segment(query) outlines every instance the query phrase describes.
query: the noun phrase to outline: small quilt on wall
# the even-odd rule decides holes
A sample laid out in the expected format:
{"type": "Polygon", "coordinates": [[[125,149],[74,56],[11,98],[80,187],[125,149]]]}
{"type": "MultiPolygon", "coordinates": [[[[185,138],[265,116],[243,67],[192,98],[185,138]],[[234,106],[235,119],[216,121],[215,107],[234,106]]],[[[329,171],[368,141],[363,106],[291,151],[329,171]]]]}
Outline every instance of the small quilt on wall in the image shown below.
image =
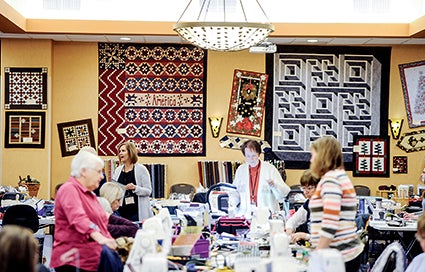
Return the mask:
{"type": "Polygon", "coordinates": [[[43,111],[37,112],[19,111],[5,111],[5,148],[44,148],[45,144],[45,127],[46,129],[45,119],[46,113],[43,111]]]}
{"type": "Polygon", "coordinates": [[[399,140],[398,139],[397,145],[398,147],[408,153],[413,152],[425,150],[425,130],[420,130],[418,131],[414,131],[403,134],[399,140]]]}
{"type": "Polygon", "coordinates": [[[139,151],[139,155],[176,156],[205,156],[206,92],[206,52],[194,46],[137,44],[99,43],[98,47],[99,59],[99,125],[98,132],[99,155],[116,156],[118,144],[124,141],[130,141],[134,142],[139,151]]]}
{"type": "Polygon", "coordinates": [[[57,125],[60,143],[62,155],[62,157],[69,156],[77,154],[80,149],[85,146],[90,146],[96,149],[96,145],[95,143],[92,123],[91,119],[84,119],[86,120],[81,120],[63,123],[58,123],[57,125]]]}
{"type": "Polygon", "coordinates": [[[355,135],[353,139],[353,161],[354,163],[353,176],[362,177],[360,176],[371,177],[389,177],[389,136],[363,136],[355,135]]]}
{"type": "Polygon", "coordinates": [[[236,70],[234,72],[232,88],[232,93],[229,107],[227,127],[227,132],[231,133],[255,136],[257,137],[261,136],[261,132],[264,113],[264,109],[266,92],[268,75],[266,74],[248,71],[236,70]]]}
{"type": "Polygon", "coordinates": [[[5,67],[5,109],[47,109],[47,68],[15,68],[5,67]]]}

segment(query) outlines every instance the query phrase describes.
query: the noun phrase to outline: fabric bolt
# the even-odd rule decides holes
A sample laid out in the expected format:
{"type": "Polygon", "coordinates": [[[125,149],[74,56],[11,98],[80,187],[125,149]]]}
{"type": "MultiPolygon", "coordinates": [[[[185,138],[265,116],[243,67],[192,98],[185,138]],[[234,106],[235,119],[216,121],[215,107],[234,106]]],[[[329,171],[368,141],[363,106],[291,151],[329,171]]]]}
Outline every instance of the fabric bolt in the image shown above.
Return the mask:
{"type": "Polygon", "coordinates": [[[92,232],[98,231],[106,237],[112,238],[107,229],[108,219],[95,194],[87,189],[73,177],[70,177],[67,182],[63,184],[57,194],[55,201],[55,236],[52,253],[51,262],[51,267],[56,267],[68,265],[79,267],[85,270],[96,271],[100,260],[101,249],[101,245],[89,237],[92,232]]]}
{"type": "Polygon", "coordinates": [[[310,199],[309,207],[311,212],[311,239],[313,246],[317,246],[321,236],[331,239],[330,248],[335,248],[342,253],[345,262],[352,260],[362,252],[364,246],[357,237],[355,220],[357,205],[357,201],[354,188],[349,178],[344,170],[331,170],[322,177],[313,195],[310,199]]]}

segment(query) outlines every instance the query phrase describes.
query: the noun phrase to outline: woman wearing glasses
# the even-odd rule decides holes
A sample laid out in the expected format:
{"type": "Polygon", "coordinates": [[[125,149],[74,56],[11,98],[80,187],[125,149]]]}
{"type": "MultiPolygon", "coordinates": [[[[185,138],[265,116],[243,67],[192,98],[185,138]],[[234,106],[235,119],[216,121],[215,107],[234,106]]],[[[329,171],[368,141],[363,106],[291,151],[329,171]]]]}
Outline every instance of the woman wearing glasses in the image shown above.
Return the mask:
{"type": "MultiPolygon", "coordinates": [[[[254,140],[248,140],[242,145],[241,150],[245,158],[246,162],[237,168],[233,184],[238,190],[240,198],[238,215],[242,215],[249,219],[257,207],[268,208],[270,212],[275,213],[280,210],[279,203],[284,201],[290,190],[289,186],[284,182],[278,170],[271,164],[262,160],[260,160],[261,148],[260,144],[254,140]]],[[[231,200],[237,203],[237,200],[231,200]]]]}
{"type": "Polygon", "coordinates": [[[290,217],[286,223],[285,228],[287,233],[291,238],[291,242],[294,243],[302,240],[306,241],[310,240],[310,211],[308,206],[310,198],[313,194],[319,181],[319,179],[313,177],[310,170],[306,170],[300,179],[301,189],[304,195],[307,199],[303,204],[297,211],[297,212],[290,217]]]}

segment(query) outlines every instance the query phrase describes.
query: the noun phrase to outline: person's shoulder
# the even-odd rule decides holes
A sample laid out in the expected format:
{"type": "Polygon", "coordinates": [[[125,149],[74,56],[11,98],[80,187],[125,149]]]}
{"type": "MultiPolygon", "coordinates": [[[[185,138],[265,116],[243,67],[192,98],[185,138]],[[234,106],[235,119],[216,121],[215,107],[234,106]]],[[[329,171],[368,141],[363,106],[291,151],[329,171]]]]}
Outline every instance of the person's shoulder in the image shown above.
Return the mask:
{"type": "Polygon", "coordinates": [[[146,166],[140,163],[136,163],[135,166],[136,169],[138,170],[142,170],[148,172],[148,170],[146,166]]]}
{"type": "Polygon", "coordinates": [[[425,265],[425,253],[420,253],[422,254],[417,255],[412,261],[407,268],[406,272],[410,272],[419,271],[418,269],[423,268],[425,265]]]}

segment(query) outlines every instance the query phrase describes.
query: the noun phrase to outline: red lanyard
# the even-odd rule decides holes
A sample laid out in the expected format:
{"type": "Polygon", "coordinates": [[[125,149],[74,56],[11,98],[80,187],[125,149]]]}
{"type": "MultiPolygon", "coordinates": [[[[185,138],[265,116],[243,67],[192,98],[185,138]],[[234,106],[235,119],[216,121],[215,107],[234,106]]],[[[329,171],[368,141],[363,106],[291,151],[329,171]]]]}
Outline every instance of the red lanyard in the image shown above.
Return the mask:
{"type": "Polygon", "coordinates": [[[257,200],[256,198],[256,194],[258,189],[259,179],[258,180],[260,169],[260,163],[259,161],[258,165],[252,168],[251,167],[249,172],[250,180],[250,197],[251,203],[256,204],[257,200]],[[251,174],[255,172],[255,176],[251,174]]]}

